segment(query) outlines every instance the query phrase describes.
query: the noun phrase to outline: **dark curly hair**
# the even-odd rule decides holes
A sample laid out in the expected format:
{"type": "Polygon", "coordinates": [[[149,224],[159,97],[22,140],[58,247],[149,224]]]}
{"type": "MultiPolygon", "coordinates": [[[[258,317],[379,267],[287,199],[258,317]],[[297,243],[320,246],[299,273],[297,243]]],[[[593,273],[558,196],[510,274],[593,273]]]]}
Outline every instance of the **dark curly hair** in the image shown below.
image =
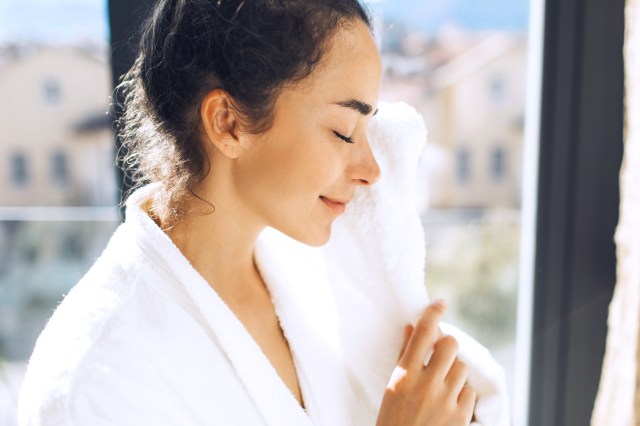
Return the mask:
{"type": "Polygon", "coordinates": [[[371,21],[365,8],[356,0],[159,0],[142,27],[137,59],[118,87],[124,100],[123,114],[116,126],[122,150],[120,155],[126,177],[134,183],[134,188],[149,182],[162,182],[162,188],[155,196],[154,205],[163,220],[163,227],[168,228],[183,218],[185,201],[194,194],[191,188],[209,173],[210,164],[198,137],[200,129],[200,104],[208,92],[220,88],[228,93],[233,106],[248,131],[258,134],[267,131],[272,124],[275,102],[281,89],[288,84],[298,82],[309,76],[319,63],[332,35],[340,28],[361,20],[371,29],[371,21]]]}

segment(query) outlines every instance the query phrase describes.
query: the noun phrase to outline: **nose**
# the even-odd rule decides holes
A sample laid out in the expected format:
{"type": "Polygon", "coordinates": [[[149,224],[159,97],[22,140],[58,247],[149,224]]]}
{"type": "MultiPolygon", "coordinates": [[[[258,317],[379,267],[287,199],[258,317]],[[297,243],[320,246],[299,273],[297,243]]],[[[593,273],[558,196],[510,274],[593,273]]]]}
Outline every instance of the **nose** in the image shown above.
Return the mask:
{"type": "Polygon", "coordinates": [[[372,185],[380,179],[381,173],[379,165],[374,156],[369,142],[367,138],[363,138],[359,148],[362,148],[358,150],[351,168],[351,178],[357,185],[372,185]]]}

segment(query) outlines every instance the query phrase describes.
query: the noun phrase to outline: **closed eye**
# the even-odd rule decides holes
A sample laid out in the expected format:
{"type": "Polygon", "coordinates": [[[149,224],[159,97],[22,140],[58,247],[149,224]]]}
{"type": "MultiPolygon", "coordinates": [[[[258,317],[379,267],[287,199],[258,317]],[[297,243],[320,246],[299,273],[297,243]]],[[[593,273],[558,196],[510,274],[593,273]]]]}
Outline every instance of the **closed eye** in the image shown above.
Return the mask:
{"type": "Polygon", "coordinates": [[[335,131],[333,131],[334,135],[341,139],[342,140],[348,143],[354,143],[354,142],[351,137],[348,137],[341,134],[335,131]]]}

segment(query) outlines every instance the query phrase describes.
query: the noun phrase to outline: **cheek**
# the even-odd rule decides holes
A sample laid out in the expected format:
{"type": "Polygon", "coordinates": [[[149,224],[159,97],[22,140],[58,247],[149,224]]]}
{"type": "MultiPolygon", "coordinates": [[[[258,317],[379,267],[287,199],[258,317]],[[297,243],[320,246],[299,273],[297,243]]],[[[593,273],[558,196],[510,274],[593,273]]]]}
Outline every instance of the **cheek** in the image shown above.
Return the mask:
{"type": "Polygon", "coordinates": [[[299,140],[289,142],[293,148],[272,151],[265,154],[262,158],[263,165],[267,170],[263,170],[263,174],[273,185],[275,190],[281,191],[285,195],[296,196],[294,195],[315,194],[316,198],[340,177],[343,161],[338,150],[325,140],[313,141],[303,141],[299,140]]]}
{"type": "Polygon", "coordinates": [[[296,159],[295,163],[291,165],[291,180],[295,179],[295,183],[300,189],[309,193],[317,198],[321,195],[329,195],[327,191],[335,191],[336,187],[341,190],[343,186],[340,182],[344,168],[344,162],[340,155],[336,154],[332,149],[317,150],[309,155],[301,156],[296,159]]]}
{"type": "Polygon", "coordinates": [[[349,146],[332,140],[316,129],[307,128],[303,138],[293,137],[292,133],[279,132],[271,135],[270,139],[259,141],[239,159],[234,178],[237,192],[247,205],[270,223],[280,225],[297,234],[305,234],[320,244],[330,230],[324,229],[330,224],[325,220],[332,215],[327,215],[326,207],[319,198],[320,195],[337,195],[335,191],[343,191],[345,187],[343,180],[349,146]]]}

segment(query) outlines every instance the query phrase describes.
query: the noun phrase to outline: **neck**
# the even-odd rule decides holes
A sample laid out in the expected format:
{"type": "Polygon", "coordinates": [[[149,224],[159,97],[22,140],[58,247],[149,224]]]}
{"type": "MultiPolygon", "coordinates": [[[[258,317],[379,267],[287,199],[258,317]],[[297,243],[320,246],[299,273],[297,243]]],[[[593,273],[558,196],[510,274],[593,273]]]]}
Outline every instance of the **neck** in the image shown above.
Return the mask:
{"type": "Polygon", "coordinates": [[[195,213],[187,213],[185,218],[168,230],[167,234],[191,264],[220,296],[228,301],[240,303],[251,300],[251,295],[264,289],[264,285],[257,270],[253,256],[255,240],[263,228],[251,216],[249,210],[240,205],[238,200],[212,188],[202,188],[193,191],[216,207],[212,214],[201,214],[202,211],[209,212],[213,209],[203,201],[194,196],[190,201],[186,211],[195,213]]]}

